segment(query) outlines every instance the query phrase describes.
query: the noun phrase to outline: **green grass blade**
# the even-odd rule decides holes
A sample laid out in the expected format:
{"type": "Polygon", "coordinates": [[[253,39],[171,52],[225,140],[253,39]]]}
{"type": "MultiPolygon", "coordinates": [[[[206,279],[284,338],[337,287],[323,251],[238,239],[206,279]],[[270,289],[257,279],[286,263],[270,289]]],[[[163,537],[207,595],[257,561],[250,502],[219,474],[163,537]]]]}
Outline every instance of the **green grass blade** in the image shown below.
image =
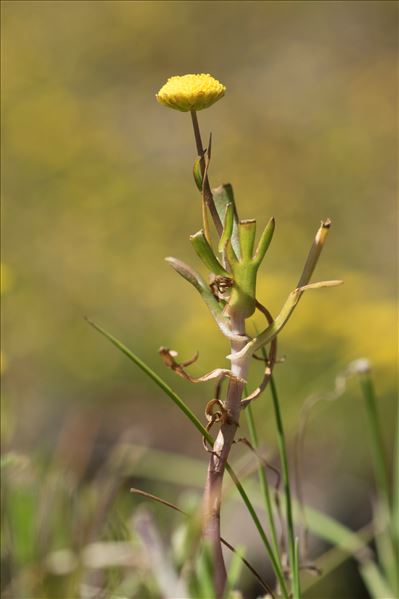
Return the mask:
{"type": "Polygon", "coordinates": [[[228,571],[226,590],[224,595],[226,599],[232,596],[232,592],[237,584],[241,573],[243,561],[242,561],[245,555],[245,548],[238,546],[235,553],[233,555],[228,571]]]}
{"type": "Polygon", "coordinates": [[[300,538],[296,537],[294,547],[294,553],[293,576],[293,595],[294,599],[300,599],[300,582],[299,559],[299,539],[300,538]]]}
{"type": "Polygon", "coordinates": [[[225,216],[223,222],[223,232],[218,245],[218,250],[220,253],[224,252],[227,245],[231,238],[233,230],[234,220],[234,208],[232,203],[228,203],[226,206],[225,216]]]}
{"type": "Polygon", "coordinates": [[[376,398],[374,384],[369,370],[360,372],[360,383],[364,398],[370,427],[371,449],[375,472],[375,476],[379,492],[388,512],[390,511],[390,495],[388,471],[379,418],[376,402],[376,398]]]}
{"type": "Polygon", "coordinates": [[[238,218],[236,206],[234,198],[233,188],[232,188],[231,184],[224,184],[212,190],[214,202],[217,212],[222,223],[223,223],[226,215],[226,206],[231,203],[233,207],[233,228],[231,236],[231,243],[235,254],[239,259],[240,255],[240,246],[238,232],[238,218]]]}
{"type": "Polygon", "coordinates": [[[399,573],[398,569],[399,557],[399,550],[395,533],[395,526],[393,522],[393,505],[391,499],[389,476],[382,431],[377,405],[375,387],[370,367],[365,367],[359,373],[359,378],[368,417],[370,434],[370,447],[374,468],[374,472],[379,498],[376,520],[380,522],[382,533],[378,536],[379,560],[382,563],[392,588],[399,592],[399,573]]]}
{"type": "Polygon", "coordinates": [[[283,594],[286,599],[289,595],[285,580],[281,569],[274,555],[274,553],[252,503],[229,463],[226,463],[226,469],[231,477],[244,502],[252,518],[271,561],[283,594]]]}
{"type": "Polygon", "coordinates": [[[366,543],[354,532],[330,516],[322,513],[306,505],[305,510],[306,520],[312,533],[318,537],[325,540],[334,545],[339,547],[350,555],[354,554],[365,547],[366,543]]]}
{"type": "Polygon", "coordinates": [[[120,341],[96,323],[86,318],[87,322],[107,339],[132,361],[143,371],[165,392],[192,423],[203,436],[205,436],[208,442],[213,443],[213,440],[200,421],[197,417],[184,402],[163,379],[120,341]]]}
{"type": "Polygon", "coordinates": [[[369,560],[360,566],[360,573],[367,588],[372,598],[373,599],[396,599],[397,595],[393,593],[387,584],[376,564],[373,561],[369,560]]]}

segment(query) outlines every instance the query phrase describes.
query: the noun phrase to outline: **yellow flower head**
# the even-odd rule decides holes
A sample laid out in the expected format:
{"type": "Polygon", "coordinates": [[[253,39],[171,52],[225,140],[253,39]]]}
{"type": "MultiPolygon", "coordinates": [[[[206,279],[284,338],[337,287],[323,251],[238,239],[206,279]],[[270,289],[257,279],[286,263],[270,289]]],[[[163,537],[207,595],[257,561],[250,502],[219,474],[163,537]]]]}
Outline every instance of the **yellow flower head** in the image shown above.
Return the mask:
{"type": "Polygon", "coordinates": [[[185,112],[193,110],[196,111],[209,107],[222,97],[226,90],[225,86],[208,74],[189,74],[182,76],[174,76],[168,79],[167,83],[162,87],[156,96],[158,102],[172,108],[185,112]]]}

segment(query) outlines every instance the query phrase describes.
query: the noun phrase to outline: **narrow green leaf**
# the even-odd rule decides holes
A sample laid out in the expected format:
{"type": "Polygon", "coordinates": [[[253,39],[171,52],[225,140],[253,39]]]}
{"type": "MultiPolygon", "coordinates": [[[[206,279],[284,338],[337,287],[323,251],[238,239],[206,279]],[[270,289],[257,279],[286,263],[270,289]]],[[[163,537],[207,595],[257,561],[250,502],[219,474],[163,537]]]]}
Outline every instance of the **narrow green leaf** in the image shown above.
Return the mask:
{"type": "Polygon", "coordinates": [[[294,553],[293,576],[293,599],[301,599],[300,580],[299,557],[299,541],[298,537],[295,537],[294,548],[294,553]]]}
{"type": "Polygon", "coordinates": [[[137,366],[151,378],[172,400],[177,406],[187,417],[202,435],[206,438],[209,443],[213,444],[213,439],[205,429],[200,421],[185,403],[161,377],[146,364],[135,354],[116,338],[96,323],[86,318],[86,321],[106,338],[133,362],[137,366]]]}
{"type": "Polygon", "coordinates": [[[380,524],[381,533],[377,537],[377,543],[380,563],[382,563],[392,588],[399,591],[399,544],[397,540],[393,523],[392,501],[389,478],[389,474],[380,419],[378,411],[375,388],[370,366],[359,371],[359,379],[365,403],[369,425],[370,435],[370,448],[379,499],[376,511],[376,525],[380,524]]]}
{"type": "Polygon", "coordinates": [[[369,560],[360,565],[360,572],[364,582],[368,590],[371,595],[372,599],[397,599],[397,595],[390,589],[376,564],[373,561],[369,560]]]}
{"type": "MultiPolygon", "coordinates": [[[[264,502],[264,506],[267,516],[268,525],[271,532],[272,538],[273,549],[277,560],[280,560],[279,550],[279,546],[272,504],[270,494],[269,485],[265,471],[264,465],[260,462],[259,463],[258,474],[260,487],[264,502]]],[[[258,448],[258,437],[251,402],[245,411],[251,442],[254,448],[258,448]]]]}
{"type": "Polygon", "coordinates": [[[226,207],[230,202],[233,206],[234,218],[232,235],[231,236],[231,244],[235,254],[239,259],[240,255],[240,248],[238,230],[238,215],[234,197],[233,189],[231,184],[224,184],[212,190],[213,198],[216,209],[220,219],[223,224],[226,212],[226,207]]]}
{"type": "Polygon", "coordinates": [[[223,222],[224,224],[223,232],[219,242],[218,249],[219,253],[225,251],[226,245],[230,240],[233,232],[234,218],[234,207],[232,203],[228,203],[226,207],[225,214],[223,222]]]}
{"type": "Polygon", "coordinates": [[[269,247],[272,240],[275,228],[275,220],[273,216],[267,224],[264,229],[258,243],[254,258],[258,265],[262,262],[269,247]]]}
{"type": "Polygon", "coordinates": [[[201,597],[205,597],[211,599],[216,599],[213,580],[214,574],[214,566],[212,556],[212,550],[210,544],[204,541],[202,549],[196,563],[196,567],[198,582],[200,589],[201,597]]]}
{"type": "MultiPolygon", "coordinates": [[[[295,536],[294,529],[293,506],[288,461],[288,455],[282,415],[277,387],[273,376],[271,376],[269,386],[272,398],[274,412],[277,432],[277,437],[282,473],[284,492],[288,542],[289,558],[289,562],[291,570],[291,574],[293,583],[292,587],[294,599],[300,599],[300,588],[296,584],[296,580],[295,565],[296,561],[295,554],[295,536]]],[[[262,354],[265,361],[269,359],[265,347],[262,347],[262,354]]]]}
{"type": "Polygon", "coordinates": [[[228,569],[227,586],[225,593],[225,598],[229,599],[230,592],[233,591],[238,582],[241,573],[243,561],[245,554],[245,548],[243,547],[237,546],[234,554],[228,569]]]}
{"type": "Polygon", "coordinates": [[[193,176],[197,187],[200,192],[202,192],[203,183],[203,179],[201,169],[201,159],[199,156],[195,161],[193,167],[193,176]]]}
{"type": "Polygon", "coordinates": [[[271,546],[253,505],[238,478],[234,471],[228,462],[226,464],[226,469],[232,479],[244,502],[251,516],[256,527],[267,552],[283,594],[286,599],[288,599],[288,591],[284,577],[279,565],[275,557],[271,546]]]}
{"type": "Polygon", "coordinates": [[[206,238],[203,230],[201,230],[189,238],[197,254],[201,260],[211,273],[227,277],[231,277],[231,274],[226,270],[223,267],[219,262],[206,238]]]}

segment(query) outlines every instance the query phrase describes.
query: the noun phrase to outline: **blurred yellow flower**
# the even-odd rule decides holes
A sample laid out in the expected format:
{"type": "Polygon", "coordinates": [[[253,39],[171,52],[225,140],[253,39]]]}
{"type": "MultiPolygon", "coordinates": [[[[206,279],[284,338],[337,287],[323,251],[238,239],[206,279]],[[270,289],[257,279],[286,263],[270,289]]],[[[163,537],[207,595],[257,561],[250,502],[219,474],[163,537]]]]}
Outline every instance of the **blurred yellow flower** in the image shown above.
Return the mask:
{"type": "Polygon", "coordinates": [[[196,111],[204,109],[212,105],[223,96],[226,90],[225,86],[208,74],[188,74],[183,76],[174,76],[168,79],[167,83],[162,87],[156,96],[158,102],[174,109],[185,112],[193,110],[196,111]]]}

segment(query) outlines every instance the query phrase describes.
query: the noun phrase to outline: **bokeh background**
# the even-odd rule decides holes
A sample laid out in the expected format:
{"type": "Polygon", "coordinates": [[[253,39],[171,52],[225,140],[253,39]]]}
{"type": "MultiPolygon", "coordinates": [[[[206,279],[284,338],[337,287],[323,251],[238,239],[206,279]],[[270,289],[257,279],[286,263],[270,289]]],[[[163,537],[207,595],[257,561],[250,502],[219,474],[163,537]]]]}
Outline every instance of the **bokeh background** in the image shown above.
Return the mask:
{"type": "MultiPolygon", "coordinates": [[[[212,184],[232,182],[241,217],[258,219],[259,227],[274,214],[278,226],[260,277],[258,297],[275,315],[297,280],[319,220],[329,216],[334,224],[315,278],[345,279],[342,287],[307,293],[280,339],[280,354],[288,358],[276,371],[291,452],[301,407],[310,394],[327,392],[352,360],[366,356],[373,365],[388,455],[392,452],[396,382],[397,336],[397,5],[393,2],[272,2],[36,1],[2,2],[3,177],[2,292],[2,323],[3,447],[21,460],[9,485],[26,490],[21,501],[23,547],[13,561],[4,549],[11,575],[30,565],[38,545],[31,516],[44,481],[51,475],[72,482],[72,497],[100,471],[116,444],[126,438],[142,457],[150,447],[170,456],[170,478],[180,478],[176,454],[196,460],[200,487],[207,460],[198,437],[166,397],[82,319],[88,315],[125,342],[175,387],[200,417],[212,387],[191,386],[164,369],[156,352],[161,344],[173,347],[183,357],[201,352],[194,374],[226,365],[227,346],[195,292],[164,263],[164,256],[174,255],[201,269],[187,237],[200,228],[200,204],[191,173],[195,150],[189,116],[158,105],[154,95],[170,75],[209,71],[227,86],[225,99],[198,115],[204,138],[213,131],[212,184]]],[[[373,495],[364,408],[356,380],[350,382],[344,395],[334,403],[320,404],[313,412],[307,432],[305,456],[305,488],[307,500],[357,529],[369,520],[373,495]]],[[[353,569],[343,568],[339,577],[328,577],[307,597],[366,597],[353,569]]],[[[256,417],[263,441],[273,459],[277,447],[269,395],[256,404],[256,417]]],[[[143,476],[142,487],[176,498],[186,486],[153,480],[138,457],[129,474],[143,476]]],[[[262,559],[244,516],[233,524],[226,516],[224,525],[231,538],[246,539],[255,562],[262,559]]],[[[120,513],[131,511],[138,501],[127,496],[128,484],[121,490],[120,513]]],[[[55,523],[48,534],[57,549],[71,542],[54,534],[55,523]]],[[[157,523],[168,531],[168,514],[160,510],[157,523]]],[[[256,386],[260,373],[255,365],[251,380],[256,386]]]]}

